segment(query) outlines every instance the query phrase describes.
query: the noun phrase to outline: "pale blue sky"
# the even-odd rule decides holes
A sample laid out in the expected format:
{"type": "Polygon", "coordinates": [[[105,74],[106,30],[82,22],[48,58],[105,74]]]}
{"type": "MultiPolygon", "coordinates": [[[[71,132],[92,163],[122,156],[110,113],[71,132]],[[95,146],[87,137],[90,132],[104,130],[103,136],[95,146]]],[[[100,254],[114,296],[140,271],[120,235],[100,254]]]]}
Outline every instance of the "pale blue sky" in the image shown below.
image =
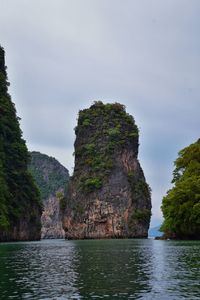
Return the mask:
{"type": "Polygon", "coordinates": [[[140,130],[140,143],[139,158],[148,182],[152,189],[152,201],[153,207],[152,226],[161,222],[160,204],[162,199],[170,185],[174,161],[179,150],[199,138],[200,120],[199,116],[200,102],[200,0],[56,0],[0,0],[0,43],[5,48],[9,79],[11,83],[10,92],[17,109],[18,115],[22,118],[21,125],[29,149],[40,151],[55,157],[72,172],[73,166],[73,150],[74,134],[73,129],[76,125],[77,114],[79,110],[90,106],[94,99],[106,102],[119,102],[126,105],[128,113],[133,115],[140,130]]]}

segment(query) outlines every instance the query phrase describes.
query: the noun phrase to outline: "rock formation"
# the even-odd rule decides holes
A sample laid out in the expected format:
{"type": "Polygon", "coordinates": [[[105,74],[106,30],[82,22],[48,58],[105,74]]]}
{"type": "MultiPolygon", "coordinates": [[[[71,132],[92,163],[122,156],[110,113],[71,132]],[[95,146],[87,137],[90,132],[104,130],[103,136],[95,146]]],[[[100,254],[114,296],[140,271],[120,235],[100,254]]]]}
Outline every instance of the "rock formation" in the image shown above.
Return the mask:
{"type": "Polygon", "coordinates": [[[63,227],[65,231],[65,236],[67,239],[104,238],[147,238],[151,212],[151,206],[150,189],[145,180],[144,175],[137,158],[138,152],[138,129],[134,121],[133,117],[126,113],[124,106],[117,103],[105,105],[99,101],[93,104],[89,109],[85,109],[79,112],[78,125],[75,130],[76,135],[75,148],[75,164],[74,173],[71,179],[63,207],[63,227]]]}
{"type": "Polygon", "coordinates": [[[4,49],[0,46],[0,241],[32,240],[36,240],[40,239],[41,224],[40,220],[42,208],[38,190],[31,175],[28,171],[27,167],[29,159],[29,156],[25,141],[23,139],[19,124],[19,118],[17,117],[15,107],[8,92],[8,88],[9,84],[7,80],[7,76],[5,64],[5,58],[4,49]]]}
{"type": "Polygon", "coordinates": [[[29,169],[31,172],[39,188],[44,207],[41,219],[42,225],[41,234],[41,238],[45,239],[50,238],[64,238],[64,231],[62,227],[59,198],[60,196],[62,199],[62,194],[64,194],[64,190],[67,188],[67,184],[69,179],[69,174],[67,169],[63,166],[54,158],[46,155],[39,152],[34,151],[30,153],[31,155],[31,161],[29,165],[29,169]]]}

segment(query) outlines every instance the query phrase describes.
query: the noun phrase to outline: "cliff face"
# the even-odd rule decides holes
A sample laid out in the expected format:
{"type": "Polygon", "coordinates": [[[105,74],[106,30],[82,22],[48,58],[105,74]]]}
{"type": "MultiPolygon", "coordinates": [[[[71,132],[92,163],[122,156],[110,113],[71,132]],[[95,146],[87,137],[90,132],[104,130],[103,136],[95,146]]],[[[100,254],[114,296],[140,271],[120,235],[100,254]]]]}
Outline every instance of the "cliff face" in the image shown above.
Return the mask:
{"type": "Polygon", "coordinates": [[[64,238],[64,231],[62,227],[59,198],[60,196],[62,199],[62,195],[67,186],[69,178],[69,174],[67,169],[63,166],[54,158],[34,151],[30,153],[31,155],[31,161],[29,165],[29,169],[33,176],[39,188],[43,202],[44,208],[41,219],[42,225],[41,238],[64,238]]]}
{"type": "Polygon", "coordinates": [[[22,133],[20,129],[18,116],[17,118],[15,107],[8,92],[8,84],[5,63],[5,57],[3,48],[0,46],[0,241],[23,240],[36,240],[40,239],[40,234],[41,224],[40,220],[42,208],[38,190],[31,175],[28,171],[27,167],[29,159],[29,155],[27,149],[26,144],[22,137],[22,133]]]}
{"type": "Polygon", "coordinates": [[[150,190],[145,180],[144,175],[137,158],[138,150],[138,129],[132,117],[126,113],[124,106],[117,103],[104,105],[102,102],[96,102],[95,104],[79,113],[78,125],[76,129],[75,154],[75,167],[73,176],[70,182],[63,210],[63,225],[67,239],[102,238],[138,237],[143,238],[147,237],[151,213],[151,207],[150,190]]]}
{"type": "Polygon", "coordinates": [[[41,213],[42,211],[41,206],[39,209],[37,204],[32,204],[29,206],[24,207],[23,211],[18,218],[14,219],[13,220],[13,216],[9,221],[9,226],[6,228],[0,228],[0,242],[13,241],[29,241],[40,240],[41,236],[41,213]]]}
{"type": "MultiPolygon", "coordinates": [[[[65,234],[62,226],[59,202],[58,198],[55,196],[49,196],[46,200],[44,204],[44,210],[42,214],[41,221],[42,222],[41,237],[43,239],[61,239],[65,237],[65,234]]],[[[61,188],[59,192],[63,193],[65,191],[61,188]]]]}

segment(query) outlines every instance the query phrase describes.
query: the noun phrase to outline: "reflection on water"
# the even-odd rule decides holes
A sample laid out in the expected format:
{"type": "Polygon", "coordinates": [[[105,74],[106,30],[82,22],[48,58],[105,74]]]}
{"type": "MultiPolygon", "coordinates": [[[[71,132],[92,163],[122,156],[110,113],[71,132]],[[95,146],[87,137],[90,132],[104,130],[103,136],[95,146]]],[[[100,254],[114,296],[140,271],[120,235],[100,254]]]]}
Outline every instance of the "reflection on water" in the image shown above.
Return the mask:
{"type": "Polygon", "coordinates": [[[75,290],[74,286],[76,278],[76,275],[73,270],[74,260],[74,255],[75,253],[73,244],[69,243],[68,244],[58,240],[58,241],[35,242],[29,243],[5,244],[0,245],[0,295],[1,295],[0,299],[20,299],[53,299],[64,294],[74,294],[75,290]],[[67,285],[63,284],[67,281],[67,285]]]}
{"type": "Polygon", "coordinates": [[[4,243],[0,244],[0,299],[58,299],[62,300],[67,299],[175,299],[199,299],[200,291],[200,242],[157,241],[149,239],[150,240],[105,240],[75,241],[53,240],[38,242],[16,243],[4,243]]]}
{"type": "Polygon", "coordinates": [[[134,243],[129,240],[102,240],[95,242],[95,241],[88,243],[87,241],[83,242],[83,241],[76,242],[76,248],[78,252],[78,264],[76,267],[76,272],[78,275],[77,288],[79,289],[80,295],[91,297],[96,295],[101,296],[111,297],[121,299],[128,296],[134,296],[135,298],[143,292],[148,292],[151,290],[149,281],[148,264],[151,254],[142,247],[138,249],[136,240],[134,243]]]}

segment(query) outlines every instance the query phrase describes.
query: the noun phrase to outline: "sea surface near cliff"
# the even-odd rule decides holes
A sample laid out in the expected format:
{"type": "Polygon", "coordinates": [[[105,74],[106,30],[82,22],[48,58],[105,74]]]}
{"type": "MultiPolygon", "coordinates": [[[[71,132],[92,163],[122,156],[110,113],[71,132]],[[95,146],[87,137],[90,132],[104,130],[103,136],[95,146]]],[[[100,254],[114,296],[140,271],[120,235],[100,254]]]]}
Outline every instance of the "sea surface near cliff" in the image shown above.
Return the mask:
{"type": "Polygon", "coordinates": [[[75,241],[53,240],[44,240],[40,242],[32,242],[4,243],[0,244],[0,299],[63,299],[166,299],[199,299],[200,291],[199,279],[200,277],[200,241],[157,241],[152,239],[146,240],[125,240],[87,240],[75,241]]]}

